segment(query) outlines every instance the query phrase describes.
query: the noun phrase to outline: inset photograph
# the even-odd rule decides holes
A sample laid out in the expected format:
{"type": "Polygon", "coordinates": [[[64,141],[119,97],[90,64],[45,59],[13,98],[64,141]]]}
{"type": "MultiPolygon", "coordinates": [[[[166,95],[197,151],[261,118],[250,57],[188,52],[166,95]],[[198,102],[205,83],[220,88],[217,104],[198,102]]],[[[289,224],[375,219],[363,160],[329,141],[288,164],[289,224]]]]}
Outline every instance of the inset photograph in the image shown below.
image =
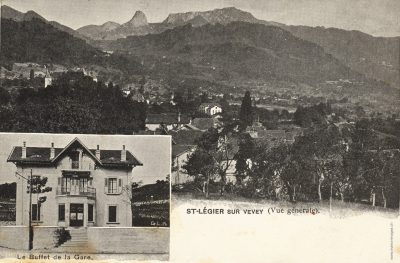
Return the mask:
{"type": "Polygon", "coordinates": [[[69,253],[89,256],[93,259],[107,258],[107,255],[120,254],[119,258],[147,260],[168,260],[169,256],[170,169],[171,155],[171,140],[169,136],[133,136],[53,134],[20,134],[2,133],[0,137],[0,237],[0,250],[14,258],[17,252],[63,253],[64,257],[69,253]]]}

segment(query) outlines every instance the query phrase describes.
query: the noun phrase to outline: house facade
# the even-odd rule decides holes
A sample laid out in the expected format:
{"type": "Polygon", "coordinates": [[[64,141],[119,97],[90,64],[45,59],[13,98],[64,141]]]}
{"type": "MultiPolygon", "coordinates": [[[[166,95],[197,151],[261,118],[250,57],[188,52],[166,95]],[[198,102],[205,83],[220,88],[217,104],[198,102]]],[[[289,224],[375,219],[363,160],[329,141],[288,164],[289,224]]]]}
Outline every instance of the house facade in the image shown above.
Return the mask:
{"type": "Polygon", "coordinates": [[[173,145],[172,148],[172,156],[173,160],[172,165],[173,163],[171,176],[172,176],[171,180],[171,184],[174,185],[178,185],[186,183],[194,180],[193,176],[188,175],[186,171],[182,168],[183,166],[187,161],[190,155],[191,154],[195,151],[196,147],[195,145],[173,145]]]}
{"type": "Polygon", "coordinates": [[[189,116],[178,113],[179,114],[171,113],[164,113],[160,114],[148,114],[146,119],[145,122],[146,130],[153,131],[164,128],[168,130],[178,130],[191,122],[189,116]]]}
{"type": "MultiPolygon", "coordinates": [[[[135,156],[123,146],[121,150],[100,149],[99,145],[94,149],[89,149],[76,137],[65,148],[55,148],[53,142],[47,147],[27,147],[25,141],[22,146],[15,146],[9,156],[7,161],[15,164],[17,169],[16,173],[17,181],[16,212],[16,225],[29,225],[29,205],[31,202],[31,218],[34,225],[70,227],[88,227],[92,226],[107,227],[115,226],[122,227],[132,227],[132,216],[130,203],[125,191],[132,181],[132,172],[134,167],[143,165],[135,156]],[[51,191],[39,194],[34,191],[30,194],[28,190],[29,186],[28,178],[48,178],[45,187],[51,187],[51,191]],[[42,202],[44,195],[46,200],[42,202]]],[[[31,188],[36,189],[39,187],[34,184],[31,188]]]]}
{"type": "Polygon", "coordinates": [[[216,103],[202,103],[199,108],[200,111],[208,115],[212,116],[214,115],[222,112],[222,108],[220,104],[216,103]]]}

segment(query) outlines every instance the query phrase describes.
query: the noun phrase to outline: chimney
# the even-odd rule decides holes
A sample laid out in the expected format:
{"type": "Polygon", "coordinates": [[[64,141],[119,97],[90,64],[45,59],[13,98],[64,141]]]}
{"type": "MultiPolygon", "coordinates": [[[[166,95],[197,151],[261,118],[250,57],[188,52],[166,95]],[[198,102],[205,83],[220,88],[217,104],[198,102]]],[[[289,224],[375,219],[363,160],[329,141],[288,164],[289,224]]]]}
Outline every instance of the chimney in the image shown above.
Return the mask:
{"type": "Polygon", "coordinates": [[[55,156],[55,151],[54,144],[52,141],[50,151],[50,159],[53,159],[55,156]]]}
{"type": "Polygon", "coordinates": [[[21,158],[26,158],[27,157],[26,154],[26,142],[25,141],[23,142],[22,153],[21,158]]]}
{"type": "Polygon", "coordinates": [[[96,158],[100,160],[100,152],[99,145],[97,145],[97,150],[96,148],[95,154],[96,158]]]}
{"type": "Polygon", "coordinates": [[[126,161],[126,152],[125,145],[123,145],[123,148],[121,152],[121,161],[126,161]]]}

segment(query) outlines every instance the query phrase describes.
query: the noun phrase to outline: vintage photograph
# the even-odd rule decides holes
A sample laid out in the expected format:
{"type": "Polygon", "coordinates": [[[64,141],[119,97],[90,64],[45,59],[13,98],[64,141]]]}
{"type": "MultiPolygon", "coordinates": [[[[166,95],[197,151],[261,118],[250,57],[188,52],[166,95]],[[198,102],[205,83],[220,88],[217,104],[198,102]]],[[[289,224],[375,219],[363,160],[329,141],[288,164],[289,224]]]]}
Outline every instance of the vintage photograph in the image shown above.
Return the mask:
{"type": "Polygon", "coordinates": [[[167,260],[169,251],[170,169],[171,142],[169,136],[123,136],[56,134],[0,133],[0,169],[1,173],[0,212],[0,255],[15,257],[15,252],[28,251],[54,253],[82,253],[96,259],[96,254],[119,254],[127,259],[140,259],[154,259],[167,260]]]}
{"type": "MultiPolygon", "coordinates": [[[[324,237],[347,230],[339,239],[344,250],[351,245],[341,242],[351,237],[370,236],[358,242],[386,256],[400,255],[400,245],[396,246],[397,219],[400,212],[400,4],[397,0],[37,0],[1,0],[0,47],[0,129],[2,141],[0,165],[0,231],[21,231],[13,245],[0,234],[0,249],[50,249],[58,251],[93,249],[95,253],[131,253],[145,260],[169,258],[169,226],[174,230],[176,262],[206,261],[237,262],[260,262],[261,241],[252,243],[254,260],[243,260],[238,244],[249,245],[237,237],[251,232],[250,240],[273,238],[272,245],[283,233],[270,236],[268,231],[298,226],[289,219],[271,222],[240,217],[245,209],[256,214],[264,212],[309,215],[319,219],[313,229],[322,230],[314,236],[324,237]],[[362,221],[379,227],[349,234],[360,222],[346,223],[354,216],[362,216],[362,221]],[[219,213],[220,217],[211,222],[206,215],[201,220],[193,214],[219,213]],[[36,231],[47,231],[56,237],[52,242],[37,241],[45,233],[36,231]],[[185,245],[201,252],[198,258],[179,247],[185,245]],[[344,227],[338,229],[331,218],[340,218],[344,227]],[[387,241],[368,245],[379,236],[387,241]],[[232,210],[229,218],[221,215],[228,207],[232,210]],[[160,147],[155,140],[164,140],[160,147]],[[170,189],[172,207],[170,220],[170,189]]],[[[331,249],[339,242],[328,243],[315,239],[316,246],[323,243],[333,258],[339,253],[331,249]]],[[[280,240],[303,245],[303,240],[294,240],[290,235],[280,240]]],[[[276,262],[294,262],[283,255],[275,257],[276,262]]],[[[368,251],[353,249],[349,253],[369,255],[368,251]]],[[[297,228],[291,232],[298,236],[307,228],[297,228]]],[[[307,253],[313,249],[306,246],[301,252],[307,253]]]]}

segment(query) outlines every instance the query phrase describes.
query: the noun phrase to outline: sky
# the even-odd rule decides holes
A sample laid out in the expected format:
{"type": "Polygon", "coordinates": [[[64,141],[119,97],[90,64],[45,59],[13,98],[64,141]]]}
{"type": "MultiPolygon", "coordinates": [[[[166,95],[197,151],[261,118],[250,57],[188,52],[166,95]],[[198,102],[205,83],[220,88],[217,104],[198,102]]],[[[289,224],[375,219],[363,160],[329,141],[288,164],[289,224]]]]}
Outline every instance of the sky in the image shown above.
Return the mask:
{"type": "Polygon", "coordinates": [[[85,135],[63,134],[38,134],[18,133],[14,134],[10,133],[0,133],[0,184],[8,182],[16,182],[15,172],[17,167],[12,163],[6,162],[14,146],[22,146],[23,142],[26,142],[27,147],[49,147],[53,141],[56,148],[62,148],[69,144],[73,139],[77,137],[90,149],[96,149],[97,145],[102,149],[118,150],[122,149],[122,145],[126,145],[126,150],[130,151],[137,159],[143,163],[143,166],[138,166],[133,168],[133,181],[137,182],[142,181],[142,184],[154,183],[158,180],[165,180],[166,176],[170,174],[171,156],[171,140],[170,136],[151,136],[129,135],[85,135]]]}
{"type": "Polygon", "coordinates": [[[101,24],[108,21],[123,23],[129,21],[137,10],[143,11],[146,15],[149,22],[161,22],[171,13],[195,11],[203,11],[232,6],[252,13],[256,18],[271,21],[292,25],[300,25],[334,27],[350,30],[359,30],[377,36],[400,36],[400,0],[395,0],[0,0],[3,3],[23,12],[33,10],[49,20],[55,20],[74,29],[90,24],[101,24]]]}

